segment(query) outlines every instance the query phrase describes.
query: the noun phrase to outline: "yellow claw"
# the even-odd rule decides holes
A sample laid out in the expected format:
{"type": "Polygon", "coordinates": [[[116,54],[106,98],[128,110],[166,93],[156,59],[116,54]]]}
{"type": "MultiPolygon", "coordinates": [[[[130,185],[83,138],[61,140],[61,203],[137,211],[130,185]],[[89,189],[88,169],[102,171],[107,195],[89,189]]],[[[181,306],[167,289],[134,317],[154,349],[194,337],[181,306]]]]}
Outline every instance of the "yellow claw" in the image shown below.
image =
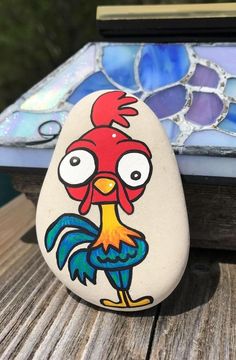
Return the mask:
{"type": "Polygon", "coordinates": [[[100,300],[101,304],[107,307],[126,308],[140,307],[148,305],[152,303],[153,303],[153,298],[150,296],[145,296],[135,300],[132,300],[132,299],[128,291],[117,291],[119,300],[120,301],[116,302],[108,299],[104,299],[100,300]]]}
{"type": "Polygon", "coordinates": [[[124,293],[123,291],[118,291],[118,295],[119,301],[117,302],[111,301],[113,300],[104,299],[100,300],[101,304],[108,307],[113,307],[126,308],[127,306],[127,304],[125,300],[124,293]]]}
{"type": "Polygon", "coordinates": [[[148,305],[152,303],[153,302],[153,298],[150,296],[145,296],[135,300],[132,300],[128,291],[126,292],[125,293],[128,305],[128,307],[139,307],[148,305]]]}

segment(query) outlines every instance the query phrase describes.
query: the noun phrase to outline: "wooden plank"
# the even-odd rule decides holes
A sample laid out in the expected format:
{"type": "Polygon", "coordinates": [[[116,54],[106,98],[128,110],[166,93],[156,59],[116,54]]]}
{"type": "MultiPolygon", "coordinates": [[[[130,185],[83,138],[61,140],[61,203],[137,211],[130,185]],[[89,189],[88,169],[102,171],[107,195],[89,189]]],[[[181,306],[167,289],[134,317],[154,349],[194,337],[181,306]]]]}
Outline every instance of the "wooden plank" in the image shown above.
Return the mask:
{"type": "Polygon", "coordinates": [[[156,310],[155,308],[147,312],[136,314],[122,314],[101,310],[89,305],[72,294],[56,279],[44,262],[36,244],[25,243],[18,238],[27,230],[34,214],[33,206],[30,211],[26,210],[28,200],[22,196],[0,211],[0,224],[4,223],[5,228],[17,221],[16,232],[4,230],[7,237],[7,243],[2,237],[0,243],[0,260],[1,264],[0,281],[0,357],[5,360],[10,359],[63,359],[104,359],[113,358],[125,359],[130,358],[145,359],[156,310]],[[23,218],[17,215],[25,208],[23,218]]]}
{"type": "Polygon", "coordinates": [[[198,360],[236,360],[236,253],[232,252],[227,253],[223,252],[195,251],[190,262],[184,277],[181,283],[171,296],[162,304],[160,314],[152,342],[150,359],[167,360],[185,359],[198,360]]]}
{"type": "Polygon", "coordinates": [[[184,189],[188,213],[189,218],[191,241],[191,245],[195,247],[236,250],[236,215],[236,186],[216,185],[190,184],[184,184],[184,189]]]}
{"type": "Polygon", "coordinates": [[[72,294],[55,278],[46,265],[36,244],[26,243],[19,239],[27,229],[34,216],[34,208],[28,209],[23,217],[18,217],[19,212],[28,206],[26,198],[22,197],[8,206],[8,210],[0,209],[0,227],[4,216],[4,224],[17,224],[8,232],[3,229],[8,236],[6,243],[4,238],[0,238],[0,260],[1,264],[0,281],[0,358],[6,360],[18,359],[23,360],[31,359],[74,360],[80,359],[87,360],[125,359],[129,360],[160,359],[168,360],[175,359],[205,360],[234,360],[236,344],[236,254],[232,252],[202,251],[198,250],[192,251],[190,260],[185,276],[174,293],[158,307],[144,312],[129,314],[105,311],[89,305],[72,294]],[[12,229],[16,228],[16,235],[12,229]]]}
{"type": "MultiPolygon", "coordinates": [[[[53,323],[48,328],[45,336],[41,341],[34,355],[34,359],[40,360],[43,359],[54,359],[58,360],[63,359],[79,359],[81,358],[93,327],[96,322],[96,319],[98,315],[98,311],[92,307],[82,302],[77,298],[67,294],[67,298],[64,304],[54,318],[53,323]]],[[[26,344],[30,344],[30,337],[26,344]]]]}
{"type": "Polygon", "coordinates": [[[14,199],[4,206],[5,207],[0,208],[1,228],[0,237],[1,243],[8,242],[8,239],[11,239],[11,242],[15,241],[28,231],[30,229],[31,229],[35,222],[35,208],[31,201],[27,200],[26,196],[22,194],[14,199]]]}
{"type": "Polygon", "coordinates": [[[130,314],[119,313],[100,311],[95,324],[90,335],[90,337],[83,354],[82,359],[87,360],[93,360],[116,359],[123,360],[130,359],[141,360],[146,358],[153,323],[157,309],[157,307],[147,311],[130,314]]]}

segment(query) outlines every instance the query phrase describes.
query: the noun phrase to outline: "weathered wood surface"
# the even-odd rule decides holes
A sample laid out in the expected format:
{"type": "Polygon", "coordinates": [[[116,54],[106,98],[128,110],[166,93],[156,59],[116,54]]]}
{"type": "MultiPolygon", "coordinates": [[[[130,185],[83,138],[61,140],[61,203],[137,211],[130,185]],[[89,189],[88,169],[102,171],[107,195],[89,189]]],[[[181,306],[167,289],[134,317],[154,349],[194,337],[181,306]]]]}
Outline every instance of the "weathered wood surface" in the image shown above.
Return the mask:
{"type": "MultiPolygon", "coordinates": [[[[219,249],[229,249],[236,250],[236,186],[222,185],[208,185],[183,183],[190,225],[191,246],[195,247],[219,249]]],[[[29,199],[30,199],[36,204],[42,184],[44,176],[37,174],[32,174],[28,176],[18,173],[11,176],[15,187],[19,191],[25,193],[29,199]]]]}
{"type": "Polygon", "coordinates": [[[167,359],[222,360],[228,359],[232,360],[236,360],[236,254],[231,252],[227,253],[213,251],[192,253],[190,266],[180,287],[162,304],[152,343],[151,358],[161,360],[167,359]]]}
{"type": "Polygon", "coordinates": [[[48,359],[65,360],[84,359],[89,360],[124,359],[141,360],[146,359],[183,360],[236,360],[236,280],[236,253],[230,252],[192,250],[188,267],[183,280],[171,296],[160,305],[148,311],[131,314],[115,313],[101,310],[89,305],[72,294],[56,279],[42,259],[38,246],[33,242],[34,233],[22,236],[34,224],[34,206],[22,195],[0,210],[0,359],[7,360],[18,359],[22,360],[33,359],[41,360],[48,359]]]}
{"type": "Polygon", "coordinates": [[[189,219],[191,240],[191,245],[195,247],[236,250],[236,186],[191,184],[184,184],[184,189],[189,219]]]}

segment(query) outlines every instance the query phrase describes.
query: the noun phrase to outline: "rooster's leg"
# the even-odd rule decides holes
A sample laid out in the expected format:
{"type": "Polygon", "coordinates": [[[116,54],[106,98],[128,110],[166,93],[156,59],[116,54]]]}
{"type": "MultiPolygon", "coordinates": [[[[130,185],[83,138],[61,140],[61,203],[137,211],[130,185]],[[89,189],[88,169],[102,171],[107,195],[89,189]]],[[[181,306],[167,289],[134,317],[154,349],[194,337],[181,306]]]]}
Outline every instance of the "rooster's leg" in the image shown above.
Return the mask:
{"type": "Polygon", "coordinates": [[[125,269],[127,270],[119,271],[107,271],[105,272],[108,279],[110,283],[117,292],[118,298],[118,302],[113,301],[108,299],[103,299],[101,300],[101,304],[108,307],[117,307],[124,308],[128,307],[128,305],[125,294],[125,290],[129,288],[132,276],[132,270],[130,269],[125,269]]]}
{"type": "Polygon", "coordinates": [[[102,299],[101,304],[107,307],[128,308],[140,307],[148,305],[153,302],[153,298],[150,296],[146,296],[133,300],[129,294],[129,290],[132,278],[132,269],[128,269],[120,271],[113,271],[105,272],[112,286],[117,290],[118,298],[118,302],[113,301],[108,299],[102,299]]]}

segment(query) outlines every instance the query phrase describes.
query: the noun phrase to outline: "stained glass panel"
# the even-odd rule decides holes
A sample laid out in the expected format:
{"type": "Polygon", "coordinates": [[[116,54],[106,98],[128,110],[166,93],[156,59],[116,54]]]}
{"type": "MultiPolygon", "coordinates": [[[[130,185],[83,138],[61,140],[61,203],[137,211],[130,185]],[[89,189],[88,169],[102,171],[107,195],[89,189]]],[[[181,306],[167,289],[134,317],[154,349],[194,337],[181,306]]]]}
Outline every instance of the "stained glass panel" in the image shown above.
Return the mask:
{"type": "Polygon", "coordinates": [[[155,92],[155,94],[150,96],[151,97],[146,98],[145,102],[147,103],[160,119],[163,118],[168,117],[177,113],[183,108],[186,101],[186,90],[184,86],[182,85],[178,85],[155,92]]]}
{"type": "Polygon", "coordinates": [[[81,99],[88,94],[98,90],[109,89],[115,89],[115,86],[111,84],[105,76],[101,71],[100,71],[93,74],[88,77],[77,87],[67,99],[68,102],[74,105],[75,104],[81,99]]]}
{"type": "Polygon", "coordinates": [[[227,81],[225,89],[225,95],[231,97],[235,98],[236,96],[236,78],[229,78],[227,81]]]}
{"type": "Polygon", "coordinates": [[[63,126],[65,120],[68,113],[64,111],[51,113],[36,113],[21,111],[15,111],[7,117],[4,121],[0,123],[0,138],[4,140],[4,145],[8,144],[12,144],[13,139],[11,134],[14,134],[14,140],[15,144],[22,144],[27,143],[31,141],[38,141],[42,140],[42,136],[40,134],[40,126],[41,128],[41,133],[45,134],[49,137],[56,133],[60,130],[60,125],[63,126]]]}
{"type": "Polygon", "coordinates": [[[192,76],[189,81],[189,84],[195,86],[204,86],[209,87],[216,88],[219,82],[219,77],[216,71],[206,66],[200,65],[202,64],[197,64],[194,72],[192,76]]]}
{"type": "Polygon", "coordinates": [[[134,63],[139,49],[139,45],[132,45],[128,46],[124,45],[116,45],[112,46],[107,46],[103,48],[102,65],[105,70],[106,68],[106,73],[110,80],[125,87],[131,89],[135,89],[139,88],[137,82],[135,78],[135,68],[134,63]]]}
{"type": "Polygon", "coordinates": [[[169,85],[176,82],[181,80],[187,73],[190,65],[188,54],[185,46],[181,45],[169,44],[170,45],[162,44],[150,44],[142,46],[138,69],[140,82],[144,90],[152,91],[163,86],[169,85]]]}
{"type": "MultiPolygon", "coordinates": [[[[54,120],[63,125],[67,115],[73,105],[86,95],[94,91],[104,89],[121,89],[130,92],[144,100],[152,109],[160,119],[174,147],[185,149],[191,146],[208,147],[236,147],[236,64],[234,60],[236,56],[236,44],[186,44],[92,43],[87,45],[64,64],[34,87],[1,114],[0,119],[0,145],[12,145],[31,141],[40,140],[39,127],[49,120],[54,120]]],[[[41,145],[47,148],[54,147],[55,140],[41,145]]]]}

